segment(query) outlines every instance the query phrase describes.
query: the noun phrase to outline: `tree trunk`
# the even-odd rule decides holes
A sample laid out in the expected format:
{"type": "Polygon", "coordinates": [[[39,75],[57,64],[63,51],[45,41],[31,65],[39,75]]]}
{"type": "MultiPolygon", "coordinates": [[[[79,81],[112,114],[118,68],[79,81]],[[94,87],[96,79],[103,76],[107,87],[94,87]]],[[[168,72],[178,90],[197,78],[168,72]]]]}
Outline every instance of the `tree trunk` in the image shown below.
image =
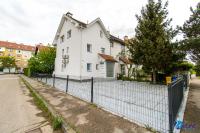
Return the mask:
{"type": "Polygon", "coordinates": [[[157,70],[153,69],[153,83],[156,84],[156,71],[157,70]]]}

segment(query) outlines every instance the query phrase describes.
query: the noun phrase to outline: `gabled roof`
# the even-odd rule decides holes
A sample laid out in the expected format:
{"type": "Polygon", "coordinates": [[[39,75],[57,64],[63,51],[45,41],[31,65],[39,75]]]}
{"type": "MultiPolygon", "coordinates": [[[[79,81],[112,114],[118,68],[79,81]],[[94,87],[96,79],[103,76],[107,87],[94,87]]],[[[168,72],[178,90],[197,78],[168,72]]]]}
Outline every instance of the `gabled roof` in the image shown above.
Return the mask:
{"type": "Polygon", "coordinates": [[[119,43],[123,45],[125,45],[125,42],[121,39],[110,34],[110,41],[118,42],[119,43]]]}
{"type": "Polygon", "coordinates": [[[104,25],[100,18],[97,18],[91,22],[86,26],[89,27],[90,27],[96,23],[98,23],[102,29],[107,38],[109,39],[110,35],[109,37],[109,34],[104,25]]]}
{"type": "MultiPolygon", "coordinates": [[[[65,21],[66,20],[70,20],[76,22],[78,25],[78,27],[84,29],[90,27],[95,24],[98,23],[102,29],[107,38],[111,41],[117,42],[123,45],[125,45],[124,41],[121,39],[114,36],[110,34],[109,33],[106,29],[103,23],[100,18],[97,18],[88,24],[87,24],[76,19],[71,16],[67,15],[68,13],[67,14],[63,14],[63,15],[58,28],[55,36],[54,41],[57,40],[59,36],[61,30],[65,21]]],[[[52,43],[55,44],[54,42],[52,43]]]]}
{"type": "Polygon", "coordinates": [[[35,47],[33,46],[21,44],[19,44],[11,42],[4,41],[0,41],[0,47],[4,47],[7,48],[20,50],[31,51],[35,51],[35,47]]]}
{"type": "Polygon", "coordinates": [[[99,56],[106,60],[106,61],[117,62],[114,58],[113,56],[108,55],[104,54],[100,54],[99,52],[99,56]]]}
{"type": "Polygon", "coordinates": [[[77,22],[78,23],[80,23],[78,24],[85,28],[87,27],[87,24],[76,19],[72,17],[71,18],[71,19],[77,22]]]}

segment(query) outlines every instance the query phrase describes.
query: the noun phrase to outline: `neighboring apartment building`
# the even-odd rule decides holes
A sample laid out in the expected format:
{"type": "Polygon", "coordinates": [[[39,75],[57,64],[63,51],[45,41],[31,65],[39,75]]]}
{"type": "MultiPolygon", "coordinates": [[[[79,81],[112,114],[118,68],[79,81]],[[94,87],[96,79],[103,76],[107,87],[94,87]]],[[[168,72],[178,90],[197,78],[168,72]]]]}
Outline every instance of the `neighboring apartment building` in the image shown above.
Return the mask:
{"type": "Polygon", "coordinates": [[[4,41],[0,41],[0,56],[10,56],[15,58],[16,62],[17,68],[19,68],[19,70],[23,70],[23,68],[26,68],[28,64],[28,59],[30,59],[35,51],[35,47],[33,46],[28,45],[20,44],[4,41]]]}
{"type": "Polygon", "coordinates": [[[71,13],[67,12],[69,13],[63,15],[56,34],[53,43],[57,48],[56,54],[55,65],[55,69],[54,74],[60,77],[68,75],[78,76],[85,77],[116,77],[118,73],[126,74],[126,68],[124,67],[125,63],[131,63],[124,57],[120,57],[119,54],[121,51],[125,49],[125,45],[124,41],[112,35],[107,31],[102,22],[100,18],[95,19],[95,20],[88,24],[82,22],[73,18],[71,13]]]}

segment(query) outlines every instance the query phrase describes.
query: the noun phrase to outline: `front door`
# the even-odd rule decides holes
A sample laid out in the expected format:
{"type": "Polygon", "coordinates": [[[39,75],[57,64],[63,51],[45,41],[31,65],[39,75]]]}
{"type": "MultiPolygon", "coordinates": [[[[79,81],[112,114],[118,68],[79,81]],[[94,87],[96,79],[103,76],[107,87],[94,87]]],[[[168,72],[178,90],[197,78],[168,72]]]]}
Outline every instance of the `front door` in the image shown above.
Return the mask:
{"type": "Polygon", "coordinates": [[[114,63],[112,62],[106,62],[106,76],[109,77],[114,77],[114,63]]]}

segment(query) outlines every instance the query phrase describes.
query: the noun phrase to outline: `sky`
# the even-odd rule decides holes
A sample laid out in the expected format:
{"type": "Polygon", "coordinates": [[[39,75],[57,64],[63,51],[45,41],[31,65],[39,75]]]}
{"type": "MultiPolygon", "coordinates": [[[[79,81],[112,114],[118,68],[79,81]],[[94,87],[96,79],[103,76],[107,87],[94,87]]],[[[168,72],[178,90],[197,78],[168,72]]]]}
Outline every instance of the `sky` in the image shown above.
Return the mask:
{"type": "MultiPolygon", "coordinates": [[[[147,4],[148,0],[1,0],[0,5],[0,40],[7,41],[22,43],[33,45],[40,43],[46,44],[48,43],[52,43],[59,24],[61,19],[62,15],[68,12],[68,11],[72,13],[73,17],[86,23],[91,21],[98,17],[100,17],[104,24],[107,29],[112,34],[118,37],[122,38],[126,35],[133,37],[135,33],[135,29],[137,25],[137,20],[135,16],[136,14],[140,14],[141,8],[147,4]]],[[[168,0],[169,3],[168,8],[169,14],[169,18],[173,19],[172,23],[171,23],[174,28],[177,25],[181,25],[188,19],[191,14],[190,7],[196,7],[198,0],[168,0]]]]}

